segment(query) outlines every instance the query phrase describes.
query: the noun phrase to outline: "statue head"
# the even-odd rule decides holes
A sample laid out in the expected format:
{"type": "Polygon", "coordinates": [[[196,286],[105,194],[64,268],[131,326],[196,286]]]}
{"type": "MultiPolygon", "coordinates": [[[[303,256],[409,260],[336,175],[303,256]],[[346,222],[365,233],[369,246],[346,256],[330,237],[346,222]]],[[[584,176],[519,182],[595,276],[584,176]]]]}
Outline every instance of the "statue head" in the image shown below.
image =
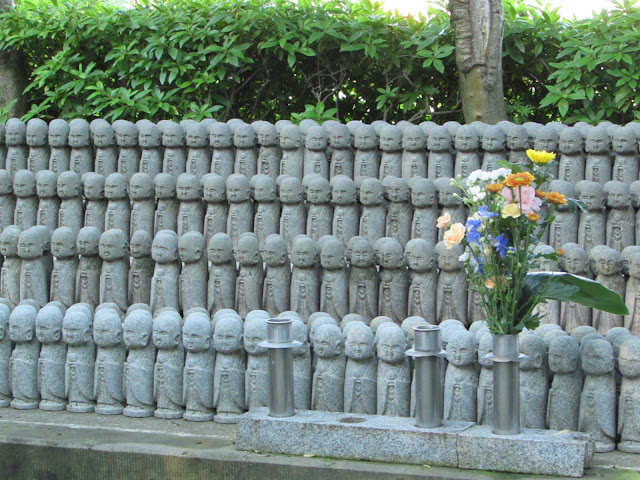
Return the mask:
{"type": "Polygon", "coordinates": [[[210,346],[212,332],[210,320],[206,314],[200,313],[192,313],[186,316],[184,324],[182,328],[182,339],[185,349],[190,352],[201,352],[209,350],[210,346]]]}
{"type": "Polygon", "coordinates": [[[286,242],[281,235],[275,234],[270,234],[265,238],[261,254],[267,266],[278,266],[288,264],[287,250],[287,246],[286,242]]]}
{"type": "Polygon", "coordinates": [[[320,254],[321,265],[324,269],[331,270],[339,269],[343,267],[345,263],[345,256],[344,245],[340,240],[334,239],[329,239],[323,243],[320,254]]]}
{"type": "Polygon", "coordinates": [[[461,193],[460,189],[454,185],[450,185],[450,179],[442,177],[438,178],[434,181],[436,189],[438,193],[438,201],[441,206],[446,207],[455,207],[461,204],[461,200],[455,195],[460,195],[461,193]]]}
{"type": "Polygon", "coordinates": [[[215,322],[213,338],[215,351],[222,353],[232,353],[242,349],[243,347],[242,337],[243,333],[243,323],[241,318],[236,315],[229,315],[227,316],[222,316],[218,319],[215,322]]]}
{"type": "Polygon", "coordinates": [[[523,126],[514,124],[507,129],[506,134],[506,142],[508,150],[516,151],[520,151],[525,150],[528,146],[528,134],[527,129],[523,126]]]}
{"type": "Polygon", "coordinates": [[[379,179],[371,177],[366,177],[361,182],[359,191],[360,203],[365,206],[373,206],[382,204],[384,197],[384,191],[383,184],[379,179]]]}
{"type": "Polygon", "coordinates": [[[377,354],[380,361],[388,363],[399,363],[404,362],[406,357],[404,353],[407,349],[407,343],[405,335],[402,329],[394,323],[388,323],[389,327],[378,330],[379,336],[377,343],[377,354]]]}
{"type": "Polygon", "coordinates": [[[104,148],[111,147],[116,145],[116,136],[114,128],[104,119],[97,119],[92,121],[90,125],[91,131],[91,135],[94,145],[99,148],[104,148]]]}
{"type": "Polygon", "coordinates": [[[603,190],[607,197],[607,206],[610,208],[627,208],[630,204],[630,193],[628,184],[620,181],[611,180],[605,183],[603,190]]]}
{"type": "Polygon", "coordinates": [[[214,149],[229,148],[232,146],[233,138],[233,134],[228,124],[223,122],[216,122],[210,126],[209,131],[209,143],[214,149]]]}
{"type": "Polygon", "coordinates": [[[171,263],[178,260],[178,237],[175,231],[168,230],[162,230],[157,233],[154,238],[152,244],[152,258],[157,263],[171,263]]]}
{"type": "Polygon", "coordinates": [[[355,130],[354,140],[354,144],[355,148],[363,151],[372,150],[376,149],[378,145],[378,136],[375,129],[372,125],[367,125],[363,124],[358,126],[355,130]]]}
{"type": "Polygon", "coordinates": [[[417,208],[421,208],[433,206],[435,204],[436,196],[436,188],[433,180],[420,177],[413,177],[410,181],[411,201],[412,205],[417,208]]]}
{"type": "Polygon", "coordinates": [[[10,225],[5,228],[0,236],[0,253],[5,257],[18,257],[18,243],[21,232],[20,228],[14,225],[10,225]]]}
{"type": "Polygon", "coordinates": [[[396,125],[388,125],[383,127],[380,133],[380,141],[379,139],[380,149],[384,152],[394,152],[398,151],[402,149],[402,142],[403,132],[402,128],[396,125]]]}
{"type": "Polygon", "coordinates": [[[30,342],[34,339],[36,332],[36,318],[38,312],[36,308],[30,305],[18,305],[10,313],[8,322],[9,328],[9,334],[12,342],[17,343],[25,343],[30,342]]]}
{"type": "Polygon", "coordinates": [[[477,351],[477,346],[475,340],[475,336],[470,332],[464,329],[457,329],[451,333],[446,349],[448,356],[449,364],[459,367],[470,366],[476,361],[477,351]]]}
{"type": "Polygon", "coordinates": [[[276,184],[274,179],[267,175],[259,174],[252,177],[251,182],[252,191],[254,200],[258,202],[271,202],[275,201],[277,197],[276,192],[276,184]]]}
{"type": "Polygon", "coordinates": [[[580,245],[573,243],[567,243],[561,248],[566,252],[560,258],[560,265],[566,272],[578,275],[584,275],[588,270],[588,254],[580,245]]]}
{"type": "Polygon", "coordinates": [[[140,121],[136,124],[138,128],[138,141],[139,145],[143,148],[157,148],[161,146],[161,141],[162,135],[160,130],[157,125],[152,122],[148,121],[140,121]]]}
{"type": "Polygon", "coordinates": [[[206,125],[198,122],[187,124],[186,129],[186,146],[190,148],[201,148],[208,147],[209,143],[209,133],[207,129],[206,125]]]}
{"type": "Polygon", "coordinates": [[[79,255],[87,256],[98,255],[99,252],[100,232],[96,227],[84,227],[79,230],[76,241],[76,249],[79,255]]]}
{"type": "Polygon", "coordinates": [[[154,194],[154,189],[153,180],[149,174],[139,172],[134,174],[129,181],[129,195],[132,200],[144,200],[153,198],[154,194]]]}
{"type": "Polygon", "coordinates": [[[90,146],[91,133],[89,123],[83,119],[74,119],[69,122],[69,145],[73,148],[84,148],[90,146]]]}
{"type": "Polygon", "coordinates": [[[138,146],[138,137],[139,133],[138,128],[134,123],[124,120],[117,120],[112,124],[116,134],[116,142],[119,147],[124,148],[133,148],[138,146]]]}
{"type": "Polygon", "coordinates": [[[363,237],[357,236],[359,237],[352,237],[348,243],[348,250],[350,253],[350,260],[352,265],[356,267],[369,267],[375,264],[374,252],[373,248],[369,242],[363,237]]]}
{"type": "Polygon", "coordinates": [[[351,147],[351,135],[347,125],[339,124],[329,130],[330,138],[329,143],[333,148],[338,149],[345,149],[351,147]]]}
{"type": "Polygon", "coordinates": [[[17,118],[10,118],[6,123],[5,134],[6,146],[17,146],[24,145],[26,141],[27,128],[24,122],[17,118]]]}
{"type": "Polygon", "coordinates": [[[585,149],[588,153],[601,155],[609,152],[611,146],[609,136],[605,127],[603,126],[599,125],[589,130],[586,138],[585,149]]]}
{"type": "Polygon", "coordinates": [[[128,185],[128,181],[126,176],[116,172],[108,175],[105,181],[105,197],[109,200],[122,200],[128,198],[127,191],[128,185]]]}
{"type": "Polygon", "coordinates": [[[451,135],[449,131],[446,127],[435,125],[431,130],[428,137],[427,143],[427,147],[430,151],[437,152],[449,152],[452,147],[452,140],[451,135]]]}
{"type": "Polygon", "coordinates": [[[43,344],[49,344],[59,342],[62,337],[63,315],[62,311],[58,308],[49,304],[40,309],[37,314],[35,320],[36,336],[39,342],[43,344]]]}
{"type": "Polygon", "coordinates": [[[226,184],[224,178],[215,174],[212,173],[204,175],[202,178],[203,192],[204,201],[211,203],[215,203],[226,202],[226,184]]]}
{"type": "Polygon", "coordinates": [[[330,184],[332,188],[332,200],[335,205],[348,205],[356,203],[356,186],[352,179],[344,175],[336,175],[331,179],[330,184]]]}
{"type": "Polygon", "coordinates": [[[235,258],[241,266],[247,266],[259,264],[262,264],[262,258],[259,249],[259,242],[257,236],[251,232],[244,232],[238,239],[235,251],[235,258]]]}
{"type": "Polygon", "coordinates": [[[165,349],[171,349],[176,347],[181,344],[182,326],[182,320],[180,314],[174,311],[161,311],[157,316],[153,323],[152,332],[152,340],[156,348],[160,350],[165,349]]]}
{"type": "Polygon", "coordinates": [[[79,197],[82,192],[82,182],[80,176],[76,172],[70,171],[65,171],[60,174],[57,179],[57,195],[62,199],[70,199],[79,197]]]}
{"type": "Polygon", "coordinates": [[[295,204],[303,201],[303,190],[301,182],[298,178],[291,176],[286,176],[280,181],[279,194],[280,201],[284,204],[295,204]]]}
{"type": "Polygon", "coordinates": [[[0,171],[0,195],[8,195],[13,193],[13,180],[11,172],[2,168],[0,171]]]}
{"type": "Polygon", "coordinates": [[[486,358],[489,354],[493,352],[493,337],[490,333],[486,333],[480,337],[478,348],[478,362],[483,368],[492,369],[493,363],[490,359],[486,358]]]}
{"type": "Polygon", "coordinates": [[[295,267],[302,268],[309,268],[315,266],[317,255],[317,247],[316,243],[312,238],[305,235],[297,235],[293,241],[291,252],[291,262],[295,267]]]}
{"type": "Polygon", "coordinates": [[[341,354],[343,350],[343,337],[340,328],[336,325],[328,323],[319,326],[313,335],[314,341],[314,355],[320,358],[328,358],[335,357],[341,354]]]}
{"type": "Polygon", "coordinates": [[[39,198],[52,198],[57,196],[57,176],[55,172],[48,170],[42,170],[36,173],[36,192],[39,198]]]}
{"type": "Polygon", "coordinates": [[[122,322],[118,311],[111,309],[103,309],[95,313],[93,325],[93,336],[95,344],[99,347],[113,347],[121,344],[123,335],[123,331],[122,322]]]}
{"type": "Polygon", "coordinates": [[[348,358],[357,361],[362,361],[372,358],[374,354],[374,334],[370,327],[364,324],[353,322],[347,332],[345,342],[345,353],[348,358]]]}
{"type": "Polygon", "coordinates": [[[261,355],[267,353],[268,348],[259,346],[259,343],[267,339],[267,318],[260,316],[255,316],[251,318],[247,318],[244,325],[244,332],[243,334],[244,348],[249,355],[261,355]]]}
{"type": "Polygon", "coordinates": [[[256,134],[252,126],[248,124],[242,124],[235,128],[233,136],[233,143],[236,148],[251,148],[255,147],[256,143],[256,134]]]}
{"type": "Polygon", "coordinates": [[[299,127],[293,124],[289,124],[282,127],[279,138],[280,140],[280,146],[282,149],[289,150],[296,149],[300,147],[302,143],[301,132],[299,127]]]}
{"type": "Polygon", "coordinates": [[[48,137],[48,126],[46,122],[41,119],[37,118],[32,118],[27,122],[26,135],[26,142],[28,146],[33,147],[42,147],[47,145],[48,137]]]}
{"type": "Polygon", "coordinates": [[[575,127],[567,127],[560,132],[559,141],[559,152],[565,155],[574,155],[582,153],[584,148],[584,139],[579,129],[575,127]]]}
{"type": "Polygon", "coordinates": [[[200,182],[197,176],[187,173],[183,173],[178,176],[176,185],[177,197],[180,201],[198,201],[201,197],[201,187],[200,182]]]}
{"type": "Polygon", "coordinates": [[[583,201],[588,211],[601,211],[604,207],[605,203],[605,199],[602,185],[599,183],[586,180],[578,181],[575,187],[575,192],[579,200],[583,201]]]}
{"type": "Polygon", "coordinates": [[[128,257],[128,240],[124,232],[119,229],[109,229],[100,236],[99,249],[99,256],[105,261],[114,261],[121,260],[126,257],[128,257]]]}
{"type": "Polygon", "coordinates": [[[312,204],[325,204],[330,202],[331,198],[331,186],[328,180],[318,175],[309,180],[306,190],[307,201],[312,204]]]}
{"type": "Polygon", "coordinates": [[[36,227],[32,227],[20,233],[18,240],[18,255],[23,259],[34,259],[42,256],[47,248],[50,239],[48,237],[48,228],[47,231],[47,235],[36,227]]]}
{"type": "Polygon", "coordinates": [[[595,267],[598,275],[616,275],[621,273],[621,263],[620,254],[614,249],[607,246],[603,246],[595,252],[594,251],[595,267]]]}
{"type": "Polygon", "coordinates": [[[496,153],[505,151],[506,145],[506,136],[504,130],[498,126],[494,125],[487,125],[482,134],[482,149],[486,152],[496,153]]]}
{"type": "Polygon", "coordinates": [[[405,245],[405,256],[409,269],[415,272],[426,272],[432,270],[434,265],[434,248],[425,239],[412,239],[405,245]]]}
{"type": "Polygon", "coordinates": [[[183,128],[180,124],[170,121],[163,121],[158,124],[162,134],[162,145],[169,148],[177,148],[185,146],[185,133],[183,128]]]}
{"type": "Polygon", "coordinates": [[[620,373],[626,378],[636,378],[640,377],[640,340],[634,336],[629,336],[619,345],[618,366],[620,373]]]}
{"type": "Polygon", "coordinates": [[[36,195],[36,182],[35,175],[31,172],[27,170],[20,170],[14,173],[13,187],[13,191],[16,197],[24,198],[36,195]]]}
{"type": "Polygon", "coordinates": [[[478,150],[479,141],[478,134],[476,130],[470,125],[461,125],[457,130],[455,136],[455,147],[458,151],[465,152],[472,152],[478,150]]]}
{"type": "Polygon", "coordinates": [[[387,198],[392,202],[405,202],[409,200],[410,192],[408,183],[405,179],[396,177],[391,175],[389,175],[384,178],[383,183],[384,189],[386,193],[387,198]]]}
{"type": "Polygon", "coordinates": [[[427,140],[426,136],[422,129],[419,126],[411,125],[406,127],[403,131],[402,144],[402,148],[406,151],[411,151],[416,152],[424,150],[426,146],[427,140]]]}
{"type": "Polygon", "coordinates": [[[5,339],[8,332],[9,326],[10,307],[4,303],[0,303],[0,341],[3,341],[5,339]]]}
{"type": "Polygon", "coordinates": [[[141,309],[139,310],[135,310],[126,317],[123,324],[123,330],[124,342],[128,349],[139,349],[149,346],[152,336],[153,322],[151,313],[145,310],[141,309]]]}
{"type": "Polygon", "coordinates": [[[47,133],[48,141],[49,145],[54,148],[59,148],[66,147],[68,144],[70,128],[68,123],[64,120],[60,119],[53,119],[49,124],[47,133]]]}
{"type": "Polygon", "coordinates": [[[89,172],[82,176],[82,180],[84,185],[84,195],[87,200],[103,200],[105,197],[105,177],[102,175],[93,172],[89,172]]]}
{"type": "Polygon", "coordinates": [[[234,261],[233,248],[233,244],[231,238],[225,233],[218,233],[213,235],[209,241],[207,250],[208,258],[214,265],[219,264],[225,264],[234,261]]]}
{"type": "Polygon", "coordinates": [[[178,244],[179,256],[182,262],[187,263],[192,263],[200,261],[206,249],[204,236],[200,233],[196,231],[185,232],[179,239],[178,244]]]}
{"type": "Polygon", "coordinates": [[[459,259],[463,252],[463,248],[460,244],[456,245],[451,248],[447,248],[443,241],[441,241],[436,244],[435,253],[438,264],[438,268],[442,271],[452,272],[461,270],[463,266],[459,259]]]}
{"type": "Polygon", "coordinates": [[[578,368],[580,359],[580,348],[576,339],[569,336],[560,336],[550,341],[548,356],[549,369],[555,374],[565,374],[574,372],[578,368]]]}
{"type": "Polygon", "coordinates": [[[83,312],[79,310],[68,310],[64,316],[62,329],[63,333],[63,340],[67,345],[74,346],[78,346],[86,344],[92,340],[92,326],[90,318],[83,312]]]}
{"type": "Polygon", "coordinates": [[[618,154],[633,154],[638,152],[638,143],[634,129],[629,126],[617,128],[612,138],[612,150],[618,154]]]}
{"type": "Polygon", "coordinates": [[[395,238],[385,237],[383,242],[381,242],[378,257],[378,262],[381,268],[394,269],[401,268],[405,265],[403,249],[401,245],[395,238]]]}
{"type": "Polygon", "coordinates": [[[158,199],[171,199],[176,197],[176,182],[175,178],[171,174],[165,173],[158,173],[154,178],[155,197],[158,199]]]}
{"type": "Polygon", "coordinates": [[[59,227],[53,231],[51,238],[51,252],[54,257],[59,258],[70,258],[76,255],[76,234],[70,227],[59,227]]]}
{"type": "Polygon", "coordinates": [[[582,354],[582,368],[586,375],[603,375],[610,374],[614,368],[614,354],[612,345],[604,339],[595,338],[587,342],[583,341],[582,345],[583,349],[582,354]]]}
{"type": "Polygon", "coordinates": [[[261,146],[268,147],[272,147],[277,146],[278,142],[278,133],[275,126],[267,122],[263,122],[257,129],[258,142],[261,146]]]}
{"type": "Polygon", "coordinates": [[[250,199],[250,187],[249,182],[246,176],[241,174],[232,174],[226,179],[227,198],[230,203],[239,203],[247,201],[250,199]]]}

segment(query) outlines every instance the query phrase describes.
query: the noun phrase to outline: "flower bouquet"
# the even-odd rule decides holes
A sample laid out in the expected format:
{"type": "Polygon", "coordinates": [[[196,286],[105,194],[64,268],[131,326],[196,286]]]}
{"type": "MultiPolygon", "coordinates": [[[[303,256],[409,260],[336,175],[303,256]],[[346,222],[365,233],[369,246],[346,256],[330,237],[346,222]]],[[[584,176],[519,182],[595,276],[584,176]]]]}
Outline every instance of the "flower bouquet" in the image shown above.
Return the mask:
{"type": "Polygon", "coordinates": [[[551,178],[556,154],[543,151],[528,150],[527,154],[533,163],[527,168],[501,161],[500,168],[490,172],[475,170],[465,181],[459,176],[451,180],[462,192],[461,199],[472,213],[465,224],[452,222],[449,215],[438,218],[438,227],[446,229],[443,240],[448,249],[459,243],[466,247],[465,252],[460,258],[468,274],[469,288],[479,294],[491,333],[499,335],[519,334],[524,328],[534,329],[540,324],[540,315],[534,312],[537,304],[549,300],[569,301],[619,315],[628,314],[627,308],[619,295],[595,281],[563,272],[533,272],[542,257],[556,260],[564,252],[538,253],[533,249],[539,244],[544,232],[554,219],[557,205],[567,204],[574,210],[582,207],[581,203],[556,192],[545,192],[540,189],[551,178]]]}

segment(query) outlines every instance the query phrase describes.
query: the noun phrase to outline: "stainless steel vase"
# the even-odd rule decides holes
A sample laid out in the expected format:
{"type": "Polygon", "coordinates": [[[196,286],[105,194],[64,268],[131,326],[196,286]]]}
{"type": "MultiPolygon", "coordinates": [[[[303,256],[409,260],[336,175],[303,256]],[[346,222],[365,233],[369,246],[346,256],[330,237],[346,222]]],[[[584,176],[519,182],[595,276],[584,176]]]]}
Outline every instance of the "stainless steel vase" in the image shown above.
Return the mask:
{"type": "Polygon", "coordinates": [[[493,361],[493,402],[494,416],[493,433],[500,435],[515,435],[521,433],[520,426],[520,377],[519,364],[521,359],[526,356],[519,354],[519,340],[517,334],[509,335],[499,335],[493,334],[493,353],[486,356],[493,361]]]}

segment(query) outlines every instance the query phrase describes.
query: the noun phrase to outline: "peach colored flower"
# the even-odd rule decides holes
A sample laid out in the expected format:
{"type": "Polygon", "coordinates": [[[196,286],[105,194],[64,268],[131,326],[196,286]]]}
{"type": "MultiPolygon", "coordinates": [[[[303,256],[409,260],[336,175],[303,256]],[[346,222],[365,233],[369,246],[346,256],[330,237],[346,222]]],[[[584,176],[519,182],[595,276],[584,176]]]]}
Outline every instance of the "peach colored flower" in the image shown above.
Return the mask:
{"type": "Polygon", "coordinates": [[[522,213],[526,214],[533,213],[541,209],[542,204],[542,200],[536,197],[534,187],[519,187],[517,188],[505,188],[501,191],[501,195],[509,202],[513,202],[518,204],[522,213]]]}
{"type": "Polygon", "coordinates": [[[564,249],[558,248],[560,249],[556,249],[556,251],[557,255],[561,256],[565,255],[566,251],[564,249]]]}
{"type": "Polygon", "coordinates": [[[463,240],[466,231],[465,226],[461,223],[456,223],[451,226],[451,228],[444,234],[443,238],[445,245],[449,249],[458,244],[463,240]]]}
{"type": "Polygon", "coordinates": [[[451,224],[451,217],[450,213],[446,212],[444,215],[440,216],[437,220],[437,228],[448,228],[451,224]]]}
{"type": "Polygon", "coordinates": [[[495,281],[489,278],[485,280],[484,284],[486,288],[491,289],[495,288],[496,284],[495,281]]]}

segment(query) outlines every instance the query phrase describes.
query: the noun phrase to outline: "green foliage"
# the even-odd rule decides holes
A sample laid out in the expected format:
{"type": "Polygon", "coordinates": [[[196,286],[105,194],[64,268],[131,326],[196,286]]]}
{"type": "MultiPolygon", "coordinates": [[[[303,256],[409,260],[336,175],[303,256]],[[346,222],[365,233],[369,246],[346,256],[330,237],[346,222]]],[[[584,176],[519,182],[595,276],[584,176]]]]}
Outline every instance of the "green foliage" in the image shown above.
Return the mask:
{"type": "MultiPolygon", "coordinates": [[[[457,85],[454,39],[445,0],[417,19],[385,10],[376,1],[328,0],[139,0],[129,8],[106,0],[21,0],[15,9],[0,14],[0,49],[21,49],[27,58],[31,83],[25,91],[31,109],[24,119],[36,116],[47,118],[165,119],[214,117],[276,120],[283,118],[387,120],[463,120],[457,85]]],[[[638,72],[632,60],[640,48],[633,36],[640,26],[640,10],[628,3],[620,4],[617,11],[580,22],[563,22],[551,7],[525,5],[523,0],[505,0],[504,81],[510,119],[546,122],[563,118],[618,121],[632,120],[636,108],[638,72]]]]}

